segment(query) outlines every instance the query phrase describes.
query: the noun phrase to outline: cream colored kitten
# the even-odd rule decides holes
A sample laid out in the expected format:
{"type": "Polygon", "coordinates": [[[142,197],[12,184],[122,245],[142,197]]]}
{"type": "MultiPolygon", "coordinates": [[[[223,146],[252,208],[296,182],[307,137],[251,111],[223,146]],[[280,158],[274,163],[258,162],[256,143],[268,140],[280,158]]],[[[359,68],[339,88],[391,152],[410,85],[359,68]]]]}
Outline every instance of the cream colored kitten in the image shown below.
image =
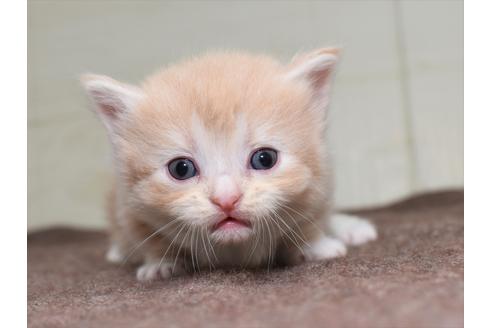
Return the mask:
{"type": "Polygon", "coordinates": [[[210,53],[170,67],[148,78],[140,87],[127,85],[103,76],[89,75],[82,79],[86,89],[96,105],[96,111],[106,128],[113,148],[116,177],[109,204],[110,229],[112,244],[107,257],[112,262],[135,260],[142,262],[136,277],[142,281],[168,277],[182,272],[221,267],[259,267],[281,262],[291,264],[304,260],[324,260],[344,255],[347,245],[357,245],[376,238],[376,230],[368,221],[346,215],[332,215],[331,191],[332,183],[325,136],[326,114],[332,77],[339,50],[330,48],[298,56],[288,65],[283,65],[268,57],[235,52],[210,53]]]}

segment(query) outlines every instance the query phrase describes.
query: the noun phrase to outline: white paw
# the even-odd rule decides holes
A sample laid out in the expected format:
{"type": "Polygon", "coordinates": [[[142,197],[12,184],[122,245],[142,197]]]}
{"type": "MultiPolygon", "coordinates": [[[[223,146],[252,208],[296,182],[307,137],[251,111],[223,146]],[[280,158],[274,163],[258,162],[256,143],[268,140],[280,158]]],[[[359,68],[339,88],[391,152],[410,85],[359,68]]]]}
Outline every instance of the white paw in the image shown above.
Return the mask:
{"type": "Polygon", "coordinates": [[[304,255],[307,261],[312,261],[325,260],[343,256],[346,255],[347,251],[346,246],[340,241],[336,239],[324,236],[310,244],[310,247],[305,246],[304,251],[304,255]]]}
{"type": "Polygon", "coordinates": [[[161,279],[169,279],[172,275],[176,275],[182,273],[182,269],[180,265],[176,263],[176,267],[172,262],[162,262],[158,261],[156,262],[152,262],[146,263],[140,266],[137,270],[136,276],[138,281],[151,281],[161,279]],[[174,266],[174,272],[172,271],[174,266]]]}
{"type": "Polygon", "coordinates": [[[124,260],[124,256],[119,246],[115,244],[112,244],[106,254],[106,260],[112,263],[122,263],[124,260]]]}
{"type": "Polygon", "coordinates": [[[331,231],[335,237],[341,240],[348,245],[360,245],[373,240],[377,239],[377,230],[373,224],[366,220],[355,216],[343,214],[336,214],[331,217],[330,226],[331,231]]]}

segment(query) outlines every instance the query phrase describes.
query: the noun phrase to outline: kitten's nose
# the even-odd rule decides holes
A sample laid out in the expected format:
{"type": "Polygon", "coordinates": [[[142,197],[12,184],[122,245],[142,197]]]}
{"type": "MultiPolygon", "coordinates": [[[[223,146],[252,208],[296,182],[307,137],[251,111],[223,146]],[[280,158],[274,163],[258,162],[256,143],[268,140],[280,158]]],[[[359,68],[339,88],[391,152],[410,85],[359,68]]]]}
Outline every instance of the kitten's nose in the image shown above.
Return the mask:
{"type": "Polygon", "coordinates": [[[214,191],[210,198],[211,202],[221,208],[225,213],[232,211],[235,207],[242,195],[238,185],[235,182],[230,176],[225,175],[219,177],[216,181],[214,191]]]}
{"type": "Polygon", "coordinates": [[[233,195],[229,195],[222,197],[212,197],[211,199],[212,203],[213,203],[219,207],[225,212],[227,213],[232,211],[237,203],[241,196],[240,194],[231,194],[233,195]]]}

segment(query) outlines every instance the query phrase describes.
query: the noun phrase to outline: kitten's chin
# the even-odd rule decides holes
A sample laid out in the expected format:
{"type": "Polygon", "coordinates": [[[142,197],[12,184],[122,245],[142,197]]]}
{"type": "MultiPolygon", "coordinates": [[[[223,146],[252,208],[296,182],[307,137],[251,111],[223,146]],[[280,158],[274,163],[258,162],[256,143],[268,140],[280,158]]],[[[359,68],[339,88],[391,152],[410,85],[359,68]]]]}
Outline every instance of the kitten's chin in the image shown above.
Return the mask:
{"type": "Polygon", "coordinates": [[[215,242],[219,244],[235,243],[239,243],[249,240],[253,232],[251,225],[249,222],[230,217],[227,217],[214,225],[212,229],[211,236],[215,242]]]}

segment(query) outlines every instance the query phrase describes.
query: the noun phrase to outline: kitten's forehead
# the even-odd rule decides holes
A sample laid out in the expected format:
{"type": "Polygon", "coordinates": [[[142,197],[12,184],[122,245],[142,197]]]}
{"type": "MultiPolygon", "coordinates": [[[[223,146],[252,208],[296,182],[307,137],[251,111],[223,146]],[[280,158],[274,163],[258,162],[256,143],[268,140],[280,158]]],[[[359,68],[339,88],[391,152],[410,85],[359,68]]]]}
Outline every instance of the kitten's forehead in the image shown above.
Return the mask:
{"type": "Polygon", "coordinates": [[[229,174],[233,175],[238,174],[244,166],[243,162],[248,154],[248,146],[251,141],[247,122],[244,115],[240,113],[232,118],[230,124],[219,129],[214,129],[206,125],[207,120],[195,113],[191,115],[190,132],[192,149],[200,163],[202,172],[209,176],[216,176],[224,174],[229,174]]]}
{"type": "Polygon", "coordinates": [[[255,110],[251,108],[247,108],[249,103],[252,107],[261,108],[261,103],[265,102],[282,88],[283,84],[282,78],[285,73],[279,63],[267,57],[261,56],[253,56],[237,53],[225,53],[221,54],[213,54],[175,65],[150,77],[143,86],[145,92],[152,100],[152,104],[163,107],[162,111],[171,112],[177,115],[189,116],[195,112],[202,120],[205,126],[216,129],[230,126],[236,119],[235,115],[240,111],[255,110]]]}

